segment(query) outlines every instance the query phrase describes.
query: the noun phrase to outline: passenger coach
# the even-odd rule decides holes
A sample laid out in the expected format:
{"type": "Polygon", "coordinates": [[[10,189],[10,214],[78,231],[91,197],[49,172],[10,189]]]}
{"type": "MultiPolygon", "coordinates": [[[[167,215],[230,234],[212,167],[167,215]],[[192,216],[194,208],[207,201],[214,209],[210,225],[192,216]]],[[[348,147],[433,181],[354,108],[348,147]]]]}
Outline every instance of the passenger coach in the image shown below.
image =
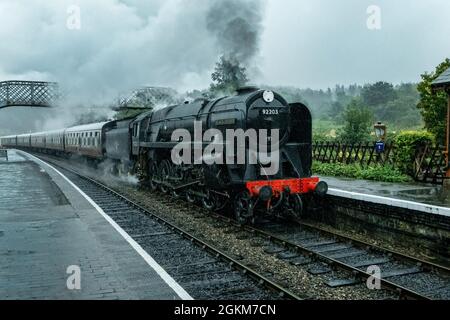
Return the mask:
{"type": "Polygon", "coordinates": [[[92,158],[100,159],[104,157],[105,150],[104,149],[104,143],[106,132],[109,128],[113,127],[115,122],[101,122],[103,123],[98,123],[73,127],[65,130],[65,152],[68,153],[75,154],[92,158]]]}

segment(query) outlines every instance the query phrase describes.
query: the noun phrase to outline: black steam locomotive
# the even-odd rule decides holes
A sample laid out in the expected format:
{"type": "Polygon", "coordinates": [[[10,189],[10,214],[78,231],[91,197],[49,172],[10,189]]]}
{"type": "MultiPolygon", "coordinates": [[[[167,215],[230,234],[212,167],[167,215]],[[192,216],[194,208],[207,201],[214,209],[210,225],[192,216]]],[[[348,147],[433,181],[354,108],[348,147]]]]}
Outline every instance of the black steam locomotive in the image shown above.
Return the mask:
{"type": "Polygon", "coordinates": [[[311,115],[307,107],[300,103],[288,104],[284,98],[276,93],[248,87],[238,90],[238,95],[212,100],[199,99],[191,102],[141,114],[136,118],[78,127],[45,133],[5,137],[1,140],[3,145],[8,147],[29,148],[38,151],[81,155],[99,160],[112,159],[117,171],[138,173],[142,183],[153,189],[172,194],[176,198],[183,197],[189,202],[198,202],[210,210],[220,210],[228,205],[232,206],[236,219],[241,223],[253,222],[259,214],[298,217],[314,194],[323,195],[329,190],[326,183],[311,175],[312,155],[312,126],[311,115]],[[232,131],[246,134],[252,130],[259,132],[266,130],[267,138],[253,142],[259,147],[264,147],[267,155],[277,152],[278,156],[276,171],[268,174],[268,166],[274,164],[259,160],[250,144],[254,138],[251,134],[246,135],[244,140],[231,144],[223,138],[232,131]],[[211,145],[215,146],[213,156],[219,158],[227,151],[232,151],[219,161],[197,161],[205,156],[205,151],[211,149],[211,145]],[[178,155],[184,161],[174,161],[174,150],[181,146],[181,151],[178,155]],[[275,143],[272,134],[275,129],[278,134],[275,143]],[[187,140],[187,136],[201,138],[187,140]],[[184,135],[177,135],[181,128],[184,135]]]}

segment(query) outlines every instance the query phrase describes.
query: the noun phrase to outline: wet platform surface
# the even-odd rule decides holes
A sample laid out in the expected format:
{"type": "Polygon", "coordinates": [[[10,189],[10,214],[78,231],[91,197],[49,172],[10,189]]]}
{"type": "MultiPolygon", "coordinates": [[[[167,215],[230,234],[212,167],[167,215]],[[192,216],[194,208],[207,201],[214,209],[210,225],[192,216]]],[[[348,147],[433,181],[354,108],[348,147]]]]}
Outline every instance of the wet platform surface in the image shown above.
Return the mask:
{"type": "Polygon", "coordinates": [[[343,178],[330,177],[322,176],[321,178],[329,184],[330,188],[353,192],[397,199],[416,202],[425,204],[450,208],[450,189],[445,190],[442,186],[428,184],[412,183],[389,183],[343,178]]]}
{"type": "Polygon", "coordinates": [[[59,175],[48,167],[42,166],[13,151],[9,151],[9,162],[0,159],[0,299],[180,299],[172,289],[101,215],[92,206],[81,194],[59,175]],[[81,289],[77,290],[67,283],[74,285],[73,278],[68,278],[74,275],[73,266],[80,269],[81,289]]]}

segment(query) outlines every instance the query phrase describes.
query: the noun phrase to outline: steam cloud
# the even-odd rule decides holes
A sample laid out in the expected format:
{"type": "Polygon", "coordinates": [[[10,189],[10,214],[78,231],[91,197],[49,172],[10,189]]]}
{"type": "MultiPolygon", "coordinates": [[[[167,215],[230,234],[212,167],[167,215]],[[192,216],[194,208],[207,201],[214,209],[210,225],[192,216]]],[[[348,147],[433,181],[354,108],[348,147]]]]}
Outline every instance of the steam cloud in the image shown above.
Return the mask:
{"type": "Polygon", "coordinates": [[[11,109],[3,110],[0,116],[0,127],[9,127],[10,131],[17,131],[19,124],[22,131],[57,128],[71,123],[76,112],[84,112],[78,105],[93,106],[108,104],[116,98],[118,94],[144,85],[173,87],[181,91],[207,87],[210,81],[210,75],[219,56],[224,55],[234,57],[250,70],[257,55],[265,2],[257,0],[155,0],[149,1],[127,0],[101,0],[97,1],[77,0],[46,1],[42,0],[16,1],[12,0],[1,0],[0,5],[0,17],[4,28],[0,28],[0,39],[4,45],[0,51],[0,81],[16,79],[58,81],[67,94],[66,110],[51,111],[26,110],[27,114],[36,114],[36,121],[18,121],[12,129],[7,122],[21,113],[11,109]],[[72,31],[66,26],[71,14],[66,10],[74,4],[79,6],[81,15],[81,29],[72,31]],[[52,113],[56,111],[64,116],[57,120],[52,113]]]}

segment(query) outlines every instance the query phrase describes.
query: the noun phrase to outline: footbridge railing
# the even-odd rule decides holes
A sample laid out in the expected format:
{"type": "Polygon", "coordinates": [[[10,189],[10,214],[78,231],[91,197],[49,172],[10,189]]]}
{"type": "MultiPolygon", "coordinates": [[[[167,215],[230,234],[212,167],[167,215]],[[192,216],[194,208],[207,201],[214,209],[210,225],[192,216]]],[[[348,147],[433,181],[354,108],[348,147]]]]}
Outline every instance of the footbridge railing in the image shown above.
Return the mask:
{"type": "Polygon", "coordinates": [[[59,96],[59,87],[57,83],[51,82],[29,81],[5,81],[0,83],[0,108],[20,106],[35,107],[53,107],[59,96]]]}

